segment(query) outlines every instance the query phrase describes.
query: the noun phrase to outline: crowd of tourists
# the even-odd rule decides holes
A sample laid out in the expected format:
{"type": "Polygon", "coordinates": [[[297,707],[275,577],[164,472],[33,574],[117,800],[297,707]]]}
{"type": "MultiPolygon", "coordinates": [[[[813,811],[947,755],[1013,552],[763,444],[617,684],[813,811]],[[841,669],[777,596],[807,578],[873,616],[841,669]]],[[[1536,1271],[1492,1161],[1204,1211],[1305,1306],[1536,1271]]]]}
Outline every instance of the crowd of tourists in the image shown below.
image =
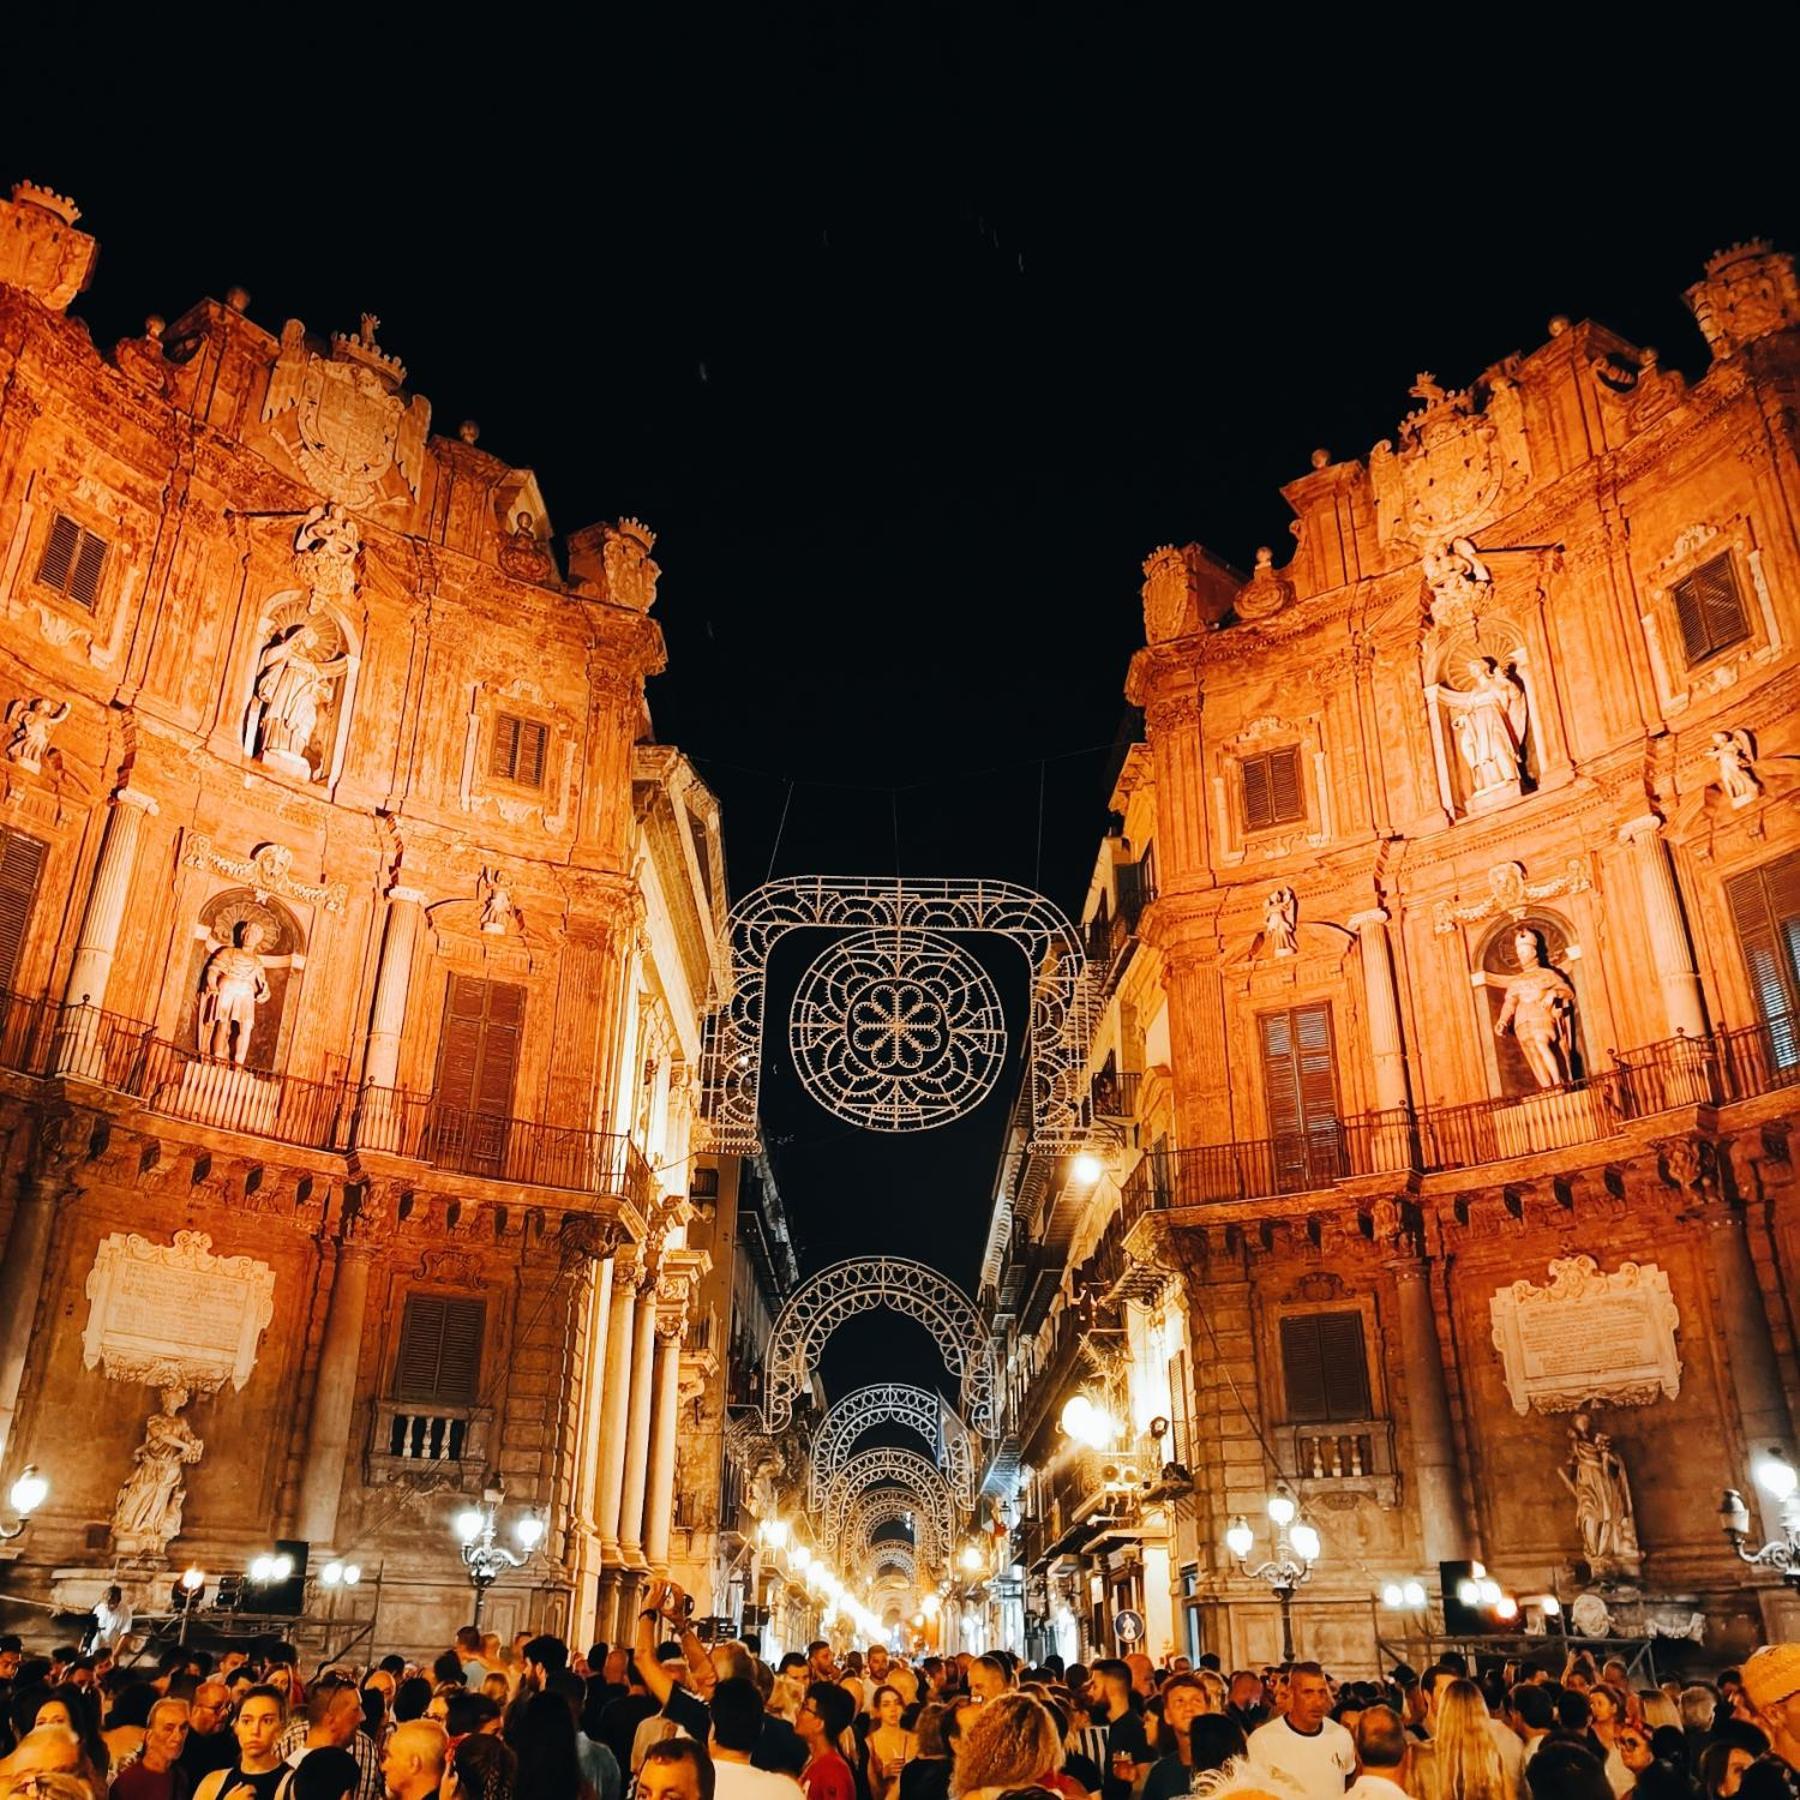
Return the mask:
{"type": "Polygon", "coordinates": [[[543,1800],[1251,1800],[1800,1800],[1800,1643],[1769,1646],[1715,1681],[1633,1686],[1624,1664],[1574,1655],[1542,1666],[1478,1665],[1450,1653],[1422,1673],[1397,1665],[1382,1681],[1335,1681],[1316,1663],[1226,1672],[1212,1659],[1101,1658],[1087,1666],[1004,1654],[898,1657],[880,1643],[840,1656],[823,1640],[768,1662],[756,1637],[706,1644],[690,1628],[679,1588],[652,1586],[629,1645],[596,1644],[578,1656],[557,1636],[519,1634],[509,1646],[470,1627],[424,1667],[393,1654],[370,1667],[327,1666],[303,1682],[292,1646],[264,1642],[252,1650],[174,1649],[153,1664],[108,1646],[27,1655],[17,1637],[0,1640],[0,1800],[543,1800]]]}

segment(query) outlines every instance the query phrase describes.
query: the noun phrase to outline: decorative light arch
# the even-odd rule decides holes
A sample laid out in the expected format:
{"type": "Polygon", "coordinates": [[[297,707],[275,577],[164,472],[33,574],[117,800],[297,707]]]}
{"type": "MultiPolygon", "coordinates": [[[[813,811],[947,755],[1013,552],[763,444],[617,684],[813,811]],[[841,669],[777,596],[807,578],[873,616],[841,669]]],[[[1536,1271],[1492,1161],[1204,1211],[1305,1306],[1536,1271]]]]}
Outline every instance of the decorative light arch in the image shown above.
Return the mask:
{"type": "Polygon", "coordinates": [[[814,1436],[809,1474],[808,1501],[815,1510],[821,1506],[830,1483],[849,1459],[861,1434],[882,1423],[897,1423],[917,1433],[929,1445],[949,1481],[957,1504],[966,1508],[974,1505],[975,1458],[972,1438],[964,1422],[938,1393],[924,1388],[901,1384],[875,1384],[851,1391],[830,1407],[814,1436]]]}
{"type": "Polygon", "coordinates": [[[868,1490],[851,1501],[842,1533],[837,1541],[851,1558],[861,1554],[873,1545],[873,1532],[898,1521],[912,1529],[914,1555],[926,1568],[937,1570],[948,1566],[949,1540],[937,1538],[938,1524],[932,1508],[918,1494],[902,1487],[888,1486],[868,1490]]]}
{"type": "Polygon", "coordinates": [[[791,1421],[793,1401],[816,1369],[826,1340],[849,1318],[869,1310],[886,1307],[931,1329],[948,1369],[959,1378],[965,1419],[986,1437],[997,1432],[991,1340],[974,1305],[957,1285],[925,1263],[892,1256],[847,1260],[827,1267],[802,1284],[786,1302],[771,1335],[765,1362],[763,1429],[772,1433],[784,1430],[791,1421]]]}
{"type": "Polygon", "coordinates": [[[910,1587],[917,1588],[918,1582],[916,1558],[910,1546],[896,1540],[887,1540],[872,1546],[862,1566],[866,1574],[879,1584],[887,1571],[896,1571],[910,1587]]]}
{"type": "MultiPolygon", "coordinates": [[[[1091,1110],[1086,1064],[1096,999],[1079,934],[1059,907],[1035,892],[1012,883],[963,878],[921,879],[810,876],[784,878],[756,888],[733,907],[727,921],[729,985],[712,996],[702,1061],[701,1116],[710,1126],[710,1148],[729,1153],[752,1155],[761,1148],[758,1115],[768,963],[775,944],[790,931],[812,928],[891,935],[903,949],[902,961],[967,958],[947,933],[1002,935],[1015,942],[1026,957],[1032,980],[1028,1083],[1031,1099],[1032,1149],[1046,1154],[1075,1150],[1087,1140],[1091,1110]]],[[[887,1129],[914,1129],[954,1116],[958,1101],[929,1117],[888,1121],[887,1129]]]]}
{"type": "Polygon", "coordinates": [[[857,1497],[871,1488],[894,1485],[911,1492],[919,1503],[920,1516],[929,1516],[938,1544],[947,1555],[954,1533],[953,1509],[948,1485],[933,1461],[915,1451],[893,1446],[880,1446],[853,1455],[829,1484],[820,1515],[826,1541],[843,1544],[848,1516],[857,1497]]]}

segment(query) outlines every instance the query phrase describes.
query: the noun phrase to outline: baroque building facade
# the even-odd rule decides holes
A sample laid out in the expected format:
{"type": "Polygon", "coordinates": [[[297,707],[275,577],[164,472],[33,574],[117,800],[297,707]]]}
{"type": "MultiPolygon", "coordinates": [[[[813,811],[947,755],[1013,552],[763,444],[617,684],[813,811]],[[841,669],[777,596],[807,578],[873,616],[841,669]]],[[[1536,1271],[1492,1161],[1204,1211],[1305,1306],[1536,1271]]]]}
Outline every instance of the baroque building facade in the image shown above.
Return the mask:
{"type": "Polygon", "coordinates": [[[143,1613],[167,1608],[171,1570],[239,1571],[277,1540],[363,1569],[359,1587],[308,1590],[307,1611],[376,1624],[381,1644],[441,1648],[472,1599],[449,1520],[487,1494],[545,1527],[542,1548],[487,1599],[489,1624],[608,1633],[648,1572],[669,1569],[682,1390],[707,1346],[685,1342],[711,1256],[689,1238],[694,1076],[726,893],[717,804],[677,750],[653,742],[644,683],[664,666],[651,532],[631,519],[553,539],[534,475],[481,449],[473,423],[442,437],[369,317],[349,335],[262,326],[239,291],[103,351],[69,310],[96,256],[70,201],[24,184],[0,211],[0,785],[0,1156],[0,1482],[32,1462],[52,1484],[9,1573],[12,1592],[80,1611],[117,1578],[143,1613]]]}
{"type": "Polygon", "coordinates": [[[1114,1648],[1107,1607],[1144,1610],[1155,1648],[1216,1649],[1231,1665],[1280,1653],[1276,1597],[1225,1550],[1226,1527],[1244,1516],[1267,1555],[1269,1493],[1284,1486],[1322,1536],[1322,1554],[1294,1606],[1299,1649],[1347,1670],[1373,1662],[1372,1597],[1411,1578],[1437,1592],[1443,1565],[1482,1560],[1537,1629],[1549,1594],[1592,1630],[1698,1634],[1721,1657],[1795,1628],[1785,1590],[1742,1566],[1719,1528],[1720,1488],[1751,1489],[1753,1457],[1794,1448],[1797,1210],[1790,1139],[1800,1048],[1800,551],[1795,430],[1800,298],[1791,259],[1757,243],[1719,253],[1686,295],[1711,356],[1694,382],[1599,324],[1553,320],[1546,343],[1493,365],[1461,392],[1421,374],[1398,436],[1357,461],[1320,453],[1284,493],[1296,515],[1289,561],[1260,550],[1247,577],[1197,545],[1159,550],[1145,563],[1144,644],[1127,685],[1147,724],[1113,801],[1122,818],[1089,901],[1108,993],[1093,1056],[1097,1116],[1116,1115],[1106,1170],[1085,1180],[1074,1158],[1004,1166],[984,1292],[1003,1325],[1014,1409],[990,1490],[1011,1499],[1033,1626],[1114,1648]],[[1104,1452],[1074,1454],[1059,1411],[1077,1390],[1113,1418],[1104,1452]]]}

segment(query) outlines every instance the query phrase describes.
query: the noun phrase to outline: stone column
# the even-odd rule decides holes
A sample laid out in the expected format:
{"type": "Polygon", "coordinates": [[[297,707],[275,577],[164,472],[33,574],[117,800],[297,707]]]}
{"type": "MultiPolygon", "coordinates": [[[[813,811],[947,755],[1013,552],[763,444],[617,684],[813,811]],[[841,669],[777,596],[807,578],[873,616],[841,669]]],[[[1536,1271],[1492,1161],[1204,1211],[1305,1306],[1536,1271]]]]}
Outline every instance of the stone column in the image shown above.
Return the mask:
{"type": "Polygon", "coordinates": [[[1630,844],[1639,884],[1649,942],[1647,948],[1661,987],[1669,1035],[1681,1033],[1693,1038],[1703,1036],[1707,1030],[1702,989],[1674,875],[1659,819],[1648,813],[1623,827],[1619,837],[1630,844]]]}
{"type": "Polygon", "coordinates": [[[422,890],[396,885],[388,890],[388,907],[365,1050],[363,1077],[365,1091],[358,1135],[360,1145],[381,1149],[399,1149],[401,1123],[392,1098],[397,1086],[400,1048],[412,965],[425,895],[422,890]]]}
{"type": "Polygon", "coordinates": [[[0,1465],[4,1464],[16,1415],[22,1379],[47,1264],[59,1183],[42,1175],[25,1179],[0,1264],[0,1465]]]}
{"type": "Polygon", "coordinates": [[[309,1420],[298,1504],[296,1534],[314,1545],[335,1545],[337,1518],[348,1461],[371,1262],[368,1246],[347,1236],[337,1243],[335,1276],[328,1306],[309,1420]]]}
{"type": "Polygon", "coordinates": [[[656,1306],[653,1280],[639,1299],[634,1328],[631,1364],[631,1391],[625,1454],[625,1472],[620,1524],[621,1551],[624,1562],[635,1569],[642,1569],[648,1460],[653,1396],[653,1360],[656,1336],[656,1306]]]}
{"type": "Polygon", "coordinates": [[[657,1574],[667,1574],[670,1548],[680,1404],[679,1393],[680,1355],[685,1316],[679,1313],[659,1318],[654,1351],[654,1417],[646,1498],[644,1545],[646,1560],[657,1574]]]}
{"type": "Polygon", "coordinates": [[[1430,1264],[1422,1260],[1405,1260],[1394,1266],[1398,1295],[1399,1340],[1414,1454],[1414,1475],[1418,1495],[1424,1561],[1430,1565],[1467,1556],[1468,1532],[1463,1510],[1460,1479],[1430,1285],[1430,1264]]]}
{"type": "Polygon", "coordinates": [[[1376,907],[1353,915],[1347,923],[1358,935],[1371,1056],[1374,1064],[1376,1107],[1385,1117],[1370,1148],[1373,1169],[1405,1168],[1411,1163],[1408,1121],[1410,1095],[1391,947],[1387,926],[1389,915],[1382,907],[1376,907]]]}
{"type": "MultiPolygon", "coordinates": [[[[104,1008],[146,815],[154,815],[158,809],[153,797],[127,786],[115,792],[83,915],[77,945],[65,991],[65,1005],[104,1008]]],[[[59,1073],[98,1073],[97,1020],[77,1014],[64,1022],[57,1045],[56,1066],[59,1073]]]]}
{"type": "Polygon", "coordinates": [[[575,1585],[573,1642],[594,1642],[603,1552],[596,1524],[603,1452],[602,1417],[606,1390],[607,1354],[615,1260],[609,1254],[596,1265],[588,1307],[587,1350],[575,1496],[574,1535],[577,1547],[573,1557],[575,1585]]]}
{"type": "Polygon", "coordinates": [[[620,1562],[622,1497],[624,1490],[636,1304],[636,1272],[629,1270],[616,1273],[607,1334],[599,1439],[599,1477],[595,1524],[602,1541],[602,1556],[606,1565],[615,1567],[620,1562]]]}
{"type": "MultiPolygon", "coordinates": [[[[1730,1379],[1748,1451],[1752,1459],[1770,1449],[1793,1450],[1792,1424],[1779,1372],[1760,1281],[1748,1237],[1748,1217],[1742,1208],[1722,1202],[1707,1210],[1707,1261],[1720,1302],[1718,1327],[1725,1341],[1730,1379]]],[[[1731,1473],[1721,1485],[1737,1487],[1760,1508],[1766,1504],[1748,1469],[1731,1473]]],[[[1765,1535],[1774,1535],[1779,1529],[1778,1509],[1769,1505],[1764,1523],[1765,1535]]]]}

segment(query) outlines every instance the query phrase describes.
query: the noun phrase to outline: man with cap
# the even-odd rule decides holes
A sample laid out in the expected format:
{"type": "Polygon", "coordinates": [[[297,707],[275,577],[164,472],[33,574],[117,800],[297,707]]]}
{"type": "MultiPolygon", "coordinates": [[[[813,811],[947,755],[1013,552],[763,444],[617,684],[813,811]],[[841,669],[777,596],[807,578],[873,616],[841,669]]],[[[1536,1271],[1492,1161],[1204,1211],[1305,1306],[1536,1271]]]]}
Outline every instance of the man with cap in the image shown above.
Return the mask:
{"type": "Polygon", "coordinates": [[[1743,1666],[1741,1677],[1743,1692],[1770,1738],[1770,1755],[1785,1764],[1788,1770],[1800,1774],[1800,1643],[1781,1643],[1760,1648],[1743,1666]]]}

